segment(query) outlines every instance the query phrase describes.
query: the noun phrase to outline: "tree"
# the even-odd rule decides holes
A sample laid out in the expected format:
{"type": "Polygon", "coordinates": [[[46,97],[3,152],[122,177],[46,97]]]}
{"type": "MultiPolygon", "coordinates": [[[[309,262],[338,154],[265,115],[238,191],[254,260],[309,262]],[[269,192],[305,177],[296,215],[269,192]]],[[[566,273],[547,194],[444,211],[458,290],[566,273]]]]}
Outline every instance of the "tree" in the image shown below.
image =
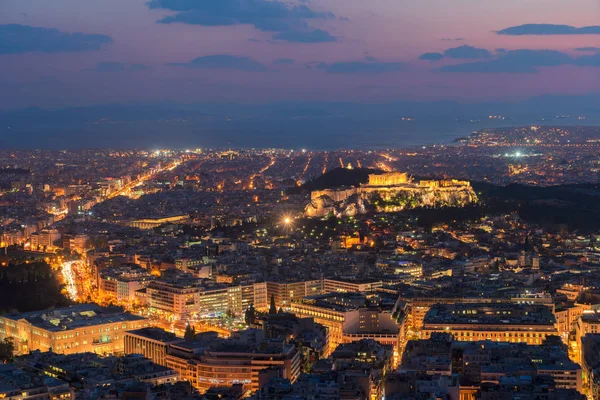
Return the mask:
{"type": "Polygon", "coordinates": [[[251,304],[245,312],[245,322],[247,325],[251,325],[255,323],[256,319],[256,311],[254,305],[255,304],[251,304]]]}
{"type": "Polygon", "coordinates": [[[184,335],[184,339],[189,342],[194,340],[195,338],[196,333],[195,332],[195,328],[188,323],[186,326],[186,329],[184,335]]]}
{"type": "Polygon", "coordinates": [[[277,309],[275,303],[274,295],[272,293],[271,297],[270,302],[269,314],[274,315],[272,314],[277,314],[277,309]]]}
{"type": "Polygon", "coordinates": [[[0,343],[0,362],[5,363],[13,360],[14,356],[15,347],[14,342],[12,337],[7,337],[1,342],[0,343]]]}
{"type": "Polygon", "coordinates": [[[530,252],[532,249],[530,244],[529,235],[526,235],[525,240],[523,246],[523,251],[528,252],[530,252]]]}
{"type": "Polygon", "coordinates": [[[19,312],[24,312],[36,310],[42,310],[55,307],[60,307],[70,304],[69,300],[61,293],[61,286],[57,280],[50,266],[43,262],[28,263],[12,264],[3,268],[0,277],[0,314],[15,310],[19,312]]]}

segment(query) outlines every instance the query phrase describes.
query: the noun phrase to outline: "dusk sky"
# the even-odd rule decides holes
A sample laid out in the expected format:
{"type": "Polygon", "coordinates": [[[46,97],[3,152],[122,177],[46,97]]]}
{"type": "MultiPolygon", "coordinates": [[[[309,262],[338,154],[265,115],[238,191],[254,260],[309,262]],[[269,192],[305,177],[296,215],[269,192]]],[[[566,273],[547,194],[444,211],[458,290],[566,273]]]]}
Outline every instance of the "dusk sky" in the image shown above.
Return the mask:
{"type": "Polygon", "coordinates": [[[78,105],[171,101],[184,102],[265,102],[311,100],[374,102],[404,100],[514,101],[543,94],[574,95],[600,93],[600,0],[301,0],[297,1],[229,0],[1,0],[0,9],[0,108],[43,107],[62,107],[78,105]]]}

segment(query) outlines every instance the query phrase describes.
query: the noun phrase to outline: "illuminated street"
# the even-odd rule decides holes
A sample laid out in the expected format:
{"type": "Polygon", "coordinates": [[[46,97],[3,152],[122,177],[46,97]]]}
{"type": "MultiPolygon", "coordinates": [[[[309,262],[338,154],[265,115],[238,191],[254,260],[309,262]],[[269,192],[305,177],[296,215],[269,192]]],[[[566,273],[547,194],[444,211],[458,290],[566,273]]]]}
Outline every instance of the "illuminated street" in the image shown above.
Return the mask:
{"type": "Polygon", "coordinates": [[[600,44],[599,0],[460,1],[162,0],[124,1],[0,0],[0,195],[0,400],[81,400],[86,399],[209,400],[600,400],[600,44]]]}
{"type": "Polygon", "coordinates": [[[91,290],[90,285],[90,278],[87,267],[83,261],[66,261],[61,264],[60,271],[65,285],[65,289],[70,299],[74,301],[85,301],[91,290]]]}

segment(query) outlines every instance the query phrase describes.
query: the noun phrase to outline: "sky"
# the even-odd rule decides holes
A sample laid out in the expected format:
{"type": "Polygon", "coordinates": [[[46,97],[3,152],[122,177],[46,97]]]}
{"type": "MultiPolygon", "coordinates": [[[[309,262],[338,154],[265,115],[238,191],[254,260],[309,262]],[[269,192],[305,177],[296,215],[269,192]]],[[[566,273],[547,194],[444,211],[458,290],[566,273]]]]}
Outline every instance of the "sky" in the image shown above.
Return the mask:
{"type": "Polygon", "coordinates": [[[30,107],[54,108],[108,104],[130,104],[160,102],[201,103],[237,102],[242,103],[264,103],[284,101],[345,101],[364,102],[457,100],[467,102],[490,101],[518,101],[539,95],[583,95],[600,93],[600,0],[177,0],[1,0],[0,5],[0,110],[30,107]]]}

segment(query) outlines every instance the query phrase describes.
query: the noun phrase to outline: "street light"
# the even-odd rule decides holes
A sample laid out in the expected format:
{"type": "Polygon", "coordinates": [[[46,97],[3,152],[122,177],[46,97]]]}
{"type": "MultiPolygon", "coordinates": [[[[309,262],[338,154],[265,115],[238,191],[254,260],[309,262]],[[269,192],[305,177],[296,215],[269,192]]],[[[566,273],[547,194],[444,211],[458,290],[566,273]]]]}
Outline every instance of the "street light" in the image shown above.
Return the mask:
{"type": "Polygon", "coordinates": [[[283,229],[286,234],[289,234],[293,225],[293,221],[291,217],[289,216],[284,216],[282,220],[283,229]]]}

